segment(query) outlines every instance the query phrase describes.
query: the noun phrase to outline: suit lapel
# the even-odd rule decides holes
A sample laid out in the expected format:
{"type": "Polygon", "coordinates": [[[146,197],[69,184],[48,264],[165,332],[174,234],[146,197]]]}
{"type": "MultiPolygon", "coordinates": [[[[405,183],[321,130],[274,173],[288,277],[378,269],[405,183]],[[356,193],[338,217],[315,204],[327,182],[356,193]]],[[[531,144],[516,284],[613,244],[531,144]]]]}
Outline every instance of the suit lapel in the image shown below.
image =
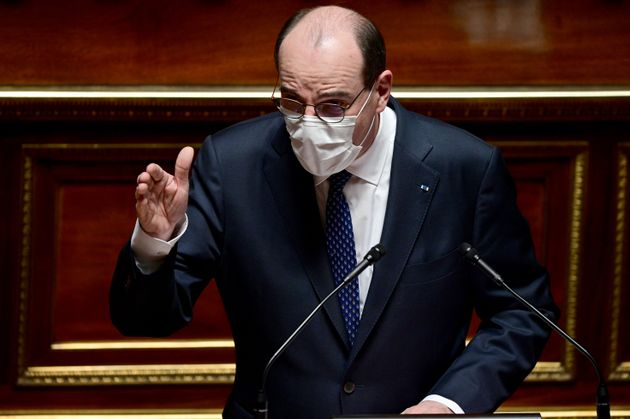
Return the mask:
{"type": "Polygon", "coordinates": [[[357,337],[350,356],[349,365],[362,347],[381,315],[400,278],[409,256],[417,239],[439,181],[439,174],[422,162],[432,147],[426,139],[420,138],[417,132],[410,136],[405,131],[404,111],[395,106],[398,118],[398,125],[393,157],[388,200],[381,241],[387,253],[384,258],[375,265],[370,287],[360,324],[357,337]]]}
{"type": "MultiPolygon", "coordinates": [[[[279,135],[274,147],[279,154],[269,156],[265,165],[265,174],[280,212],[287,225],[291,239],[309,279],[320,301],[332,290],[334,283],[329,266],[324,234],[316,201],[312,176],[303,169],[291,151],[289,140],[283,135],[279,135]]],[[[332,299],[323,307],[343,342],[347,342],[344,323],[337,299],[332,299]]]]}

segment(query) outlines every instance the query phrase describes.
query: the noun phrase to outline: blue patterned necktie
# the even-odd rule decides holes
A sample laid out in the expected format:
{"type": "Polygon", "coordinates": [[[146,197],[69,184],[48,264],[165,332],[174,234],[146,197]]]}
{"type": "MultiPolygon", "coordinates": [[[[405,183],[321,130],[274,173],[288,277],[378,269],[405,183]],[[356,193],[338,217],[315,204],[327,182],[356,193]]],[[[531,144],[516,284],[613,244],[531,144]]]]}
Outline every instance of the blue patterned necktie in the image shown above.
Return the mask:
{"type": "MultiPolygon", "coordinates": [[[[350,212],[348,204],[343,193],[344,186],[352,175],[345,170],[329,177],[329,189],[326,210],[326,231],[328,255],[336,285],[340,284],[343,279],[356,265],[356,255],[354,237],[350,212]]],[[[353,344],[357,333],[360,317],[358,276],[339,292],[339,299],[350,344],[353,344]]]]}

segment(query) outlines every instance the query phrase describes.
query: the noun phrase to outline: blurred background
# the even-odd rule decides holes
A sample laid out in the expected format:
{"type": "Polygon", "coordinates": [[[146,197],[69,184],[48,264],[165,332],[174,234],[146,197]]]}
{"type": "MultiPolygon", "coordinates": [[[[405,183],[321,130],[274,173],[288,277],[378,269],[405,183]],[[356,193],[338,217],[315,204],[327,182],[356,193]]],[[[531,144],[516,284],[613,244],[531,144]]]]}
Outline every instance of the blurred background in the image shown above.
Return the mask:
{"type": "MultiPolygon", "coordinates": [[[[0,0],[0,225],[0,417],[122,416],[137,417],[218,417],[233,380],[234,356],[229,327],[214,284],[203,294],[191,325],[168,339],[123,339],[109,323],[108,288],[118,251],[128,239],[135,220],[133,191],[137,174],[152,160],[171,168],[180,146],[199,146],[207,135],[238,121],[274,111],[269,99],[276,79],[273,57],[274,40],[284,21],[298,9],[327,3],[308,1],[183,0],[178,2],[158,0],[0,0]]],[[[384,34],[388,50],[388,67],[394,72],[394,95],[409,109],[459,125],[501,148],[517,184],[520,207],[529,221],[539,258],[550,270],[554,296],[563,313],[560,324],[595,354],[608,380],[614,417],[630,417],[629,191],[630,121],[630,2],[621,0],[412,0],[364,1],[333,2],[356,10],[374,21],[384,34]]],[[[594,417],[596,377],[587,361],[555,335],[532,374],[501,410],[542,412],[545,417],[594,417]]]]}

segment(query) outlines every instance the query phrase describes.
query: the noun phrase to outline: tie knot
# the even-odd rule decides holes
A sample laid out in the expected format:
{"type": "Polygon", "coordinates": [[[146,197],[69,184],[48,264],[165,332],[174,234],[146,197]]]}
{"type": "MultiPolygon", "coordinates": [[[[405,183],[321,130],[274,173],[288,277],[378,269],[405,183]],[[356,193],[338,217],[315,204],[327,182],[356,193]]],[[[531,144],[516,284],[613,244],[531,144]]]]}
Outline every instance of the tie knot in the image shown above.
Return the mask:
{"type": "Polygon", "coordinates": [[[330,186],[331,192],[337,192],[341,191],[347,182],[353,175],[345,170],[342,171],[334,174],[329,177],[330,186]]]}

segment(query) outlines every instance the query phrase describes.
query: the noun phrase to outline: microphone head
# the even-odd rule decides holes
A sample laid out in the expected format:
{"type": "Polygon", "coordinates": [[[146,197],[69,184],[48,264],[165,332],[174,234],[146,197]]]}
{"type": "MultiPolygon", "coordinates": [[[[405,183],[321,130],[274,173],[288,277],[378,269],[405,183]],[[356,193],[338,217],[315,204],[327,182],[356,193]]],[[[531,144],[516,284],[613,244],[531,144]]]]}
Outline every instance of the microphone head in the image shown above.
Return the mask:
{"type": "Polygon", "coordinates": [[[459,250],[463,257],[464,257],[469,261],[475,263],[478,258],[478,254],[475,248],[474,248],[468,243],[464,242],[459,246],[459,250]]]}
{"type": "Polygon", "coordinates": [[[368,261],[371,264],[376,262],[386,254],[385,250],[382,244],[379,243],[371,248],[366,255],[364,259],[368,261]]]}

